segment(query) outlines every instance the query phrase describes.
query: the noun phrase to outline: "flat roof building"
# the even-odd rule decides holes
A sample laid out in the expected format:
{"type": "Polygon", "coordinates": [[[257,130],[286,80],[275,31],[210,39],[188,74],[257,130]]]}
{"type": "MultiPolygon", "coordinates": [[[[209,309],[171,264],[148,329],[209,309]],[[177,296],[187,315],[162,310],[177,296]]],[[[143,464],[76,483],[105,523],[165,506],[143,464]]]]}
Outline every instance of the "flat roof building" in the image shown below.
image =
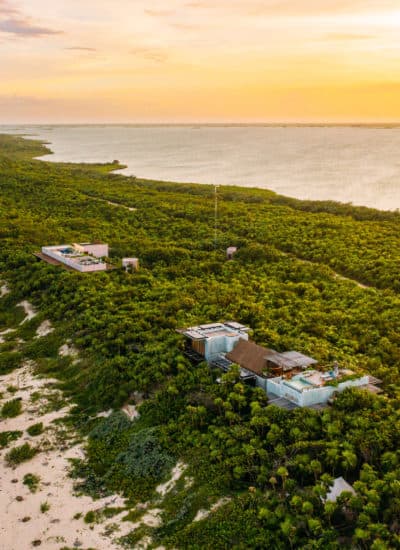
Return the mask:
{"type": "Polygon", "coordinates": [[[208,361],[222,353],[227,353],[233,349],[238,341],[243,340],[248,340],[248,334],[249,328],[239,323],[232,321],[221,323],[216,323],[200,325],[177,331],[186,337],[186,349],[190,349],[208,361]]]}
{"type": "Polygon", "coordinates": [[[369,381],[369,376],[365,374],[357,376],[354,372],[347,369],[340,369],[336,368],[326,372],[312,369],[288,378],[283,376],[273,378],[266,380],[266,389],[267,393],[287,400],[301,407],[326,404],[335,393],[339,393],[349,387],[358,387],[368,389],[369,381]]]}
{"type": "Polygon", "coordinates": [[[109,250],[107,244],[98,242],[92,243],[79,243],[51,246],[43,246],[39,257],[47,262],[57,264],[63,264],[68,267],[80,272],[90,272],[107,270],[109,266],[102,258],[108,256],[109,250]]]}

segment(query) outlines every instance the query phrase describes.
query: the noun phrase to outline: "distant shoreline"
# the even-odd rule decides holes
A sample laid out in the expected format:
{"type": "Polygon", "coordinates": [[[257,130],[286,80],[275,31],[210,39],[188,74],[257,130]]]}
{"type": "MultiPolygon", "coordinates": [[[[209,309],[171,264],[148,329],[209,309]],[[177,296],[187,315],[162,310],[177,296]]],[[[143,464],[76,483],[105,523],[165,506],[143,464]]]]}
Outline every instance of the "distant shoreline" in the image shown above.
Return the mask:
{"type": "Polygon", "coordinates": [[[114,174],[137,177],[144,180],[177,183],[184,185],[214,185],[247,189],[264,189],[294,200],[321,203],[331,202],[354,207],[364,207],[383,212],[394,212],[400,210],[400,174],[397,161],[397,152],[400,145],[400,124],[388,127],[367,125],[317,125],[235,124],[230,126],[220,124],[196,125],[121,125],[64,125],[0,126],[0,132],[38,141],[47,146],[47,151],[39,160],[55,163],[96,164],[112,163],[117,158],[120,164],[113,167],[114,174]]]}
{"type": "Polygon", "coordinates": [[[238,123],[234,122],[188,122],[184,123],[166,122],[144,123],[120,123],[116,122],[98,123],[94,122],[82,123],[18,123],[0,124],[0,129],[13,127],[17,128],[34,127],[42,128],[65,127],[133,127],[141,128],[150,127],[181,127],[185,128],[196,127],[219,127],[224,128],[237,127],[241,128],[246,127],[290,128],[360,128],[383,129],[400,128],[400,121],[398,122],[376,122],[366,123],[360,122],[314,123],[274,122],[276,123],[260,122],[253,123],[249,122],[238,123]]]}

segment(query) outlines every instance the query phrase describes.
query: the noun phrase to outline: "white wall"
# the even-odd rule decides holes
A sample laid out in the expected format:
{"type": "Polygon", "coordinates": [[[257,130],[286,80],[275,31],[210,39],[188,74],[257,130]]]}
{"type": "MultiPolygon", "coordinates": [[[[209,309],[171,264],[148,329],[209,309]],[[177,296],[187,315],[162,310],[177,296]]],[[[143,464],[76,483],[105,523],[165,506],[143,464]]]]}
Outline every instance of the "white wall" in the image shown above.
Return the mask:
{"type": "Polygon", "coordinates": [[[63,248],[63,246],[59,246],[55,247],[42,247],[42,252],[52,258],[63,263],[80,272],[88,272],[103,271],[107,269],[106,263],[102,263],[90,265],[81,265],[77,263],[72,259],[64,256],[56,252],[59,248],[63,248]]]}
{"type": "Polygon", "coordinates": [[[84,249],[85,252],[99,258],[104,257],[108,257],[109,253],[109,249],[108,244],[100,243],[98,244],[86,244],[82,245],[84,249]]]}
{"type": "Polygon", "coordinates": [[[366,375],[354,380],[350,380],[340,383],[336,387],[328,385],[320,388],[314,388],[306,389],[302,391],[298,391],[286,385],[282,376],[267,380],[267,391],[289,400],[303,407],[306,406],[310,406],[322,403],[326,403],[335,392],[341,392],[348,387],[355,387],[364,386],[369,383],[369,379],[368,375],[366,375]]]}
{"type": "Polygon", "coordinates": [[[243,333],[232,336],[224,336],[226,335],[212,337],[205,339],[205,357],[208,361],[211,357],[220,353],[227,353],[233,350],[237,342],[241,339],[248,340],[248,334],[244,333],[243,333]]]}

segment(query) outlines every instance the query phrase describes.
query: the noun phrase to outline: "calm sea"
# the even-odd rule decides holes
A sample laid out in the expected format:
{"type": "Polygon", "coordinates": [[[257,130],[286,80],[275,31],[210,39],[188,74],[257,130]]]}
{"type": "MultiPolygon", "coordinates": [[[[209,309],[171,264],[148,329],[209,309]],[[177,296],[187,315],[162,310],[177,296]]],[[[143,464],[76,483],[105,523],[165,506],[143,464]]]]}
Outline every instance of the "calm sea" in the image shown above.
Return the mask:
{"type": "Polygon", "coordinates": [[[89,162],[103,162],[117,159],[128,166],[124,173],[146,178],[185,182],[224,184],[271,189],[281,194],[303,199],[323,200],[327,199],[391,210],[400,208],[400,127],[295,127],[198,125],[188,126],[84,125],[56,126],[1,126],[0,132],[28,134],[48,141],[54,154],[43,158],[52,161],[89,162]]]}

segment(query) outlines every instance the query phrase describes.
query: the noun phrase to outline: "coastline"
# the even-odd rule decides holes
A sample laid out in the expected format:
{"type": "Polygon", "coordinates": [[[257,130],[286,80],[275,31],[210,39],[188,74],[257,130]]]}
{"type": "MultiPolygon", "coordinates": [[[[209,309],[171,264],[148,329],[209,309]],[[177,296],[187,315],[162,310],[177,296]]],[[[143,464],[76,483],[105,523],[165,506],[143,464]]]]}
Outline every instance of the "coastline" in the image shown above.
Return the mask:
{"type": "MultiPolygon", "coordinates": [[[[121,165],[114,167],[114,174],[152,181],[177,182],[183,185],[217,185],[224,188],[261,189],[273,192],[280,196],[302,201],[329,202],[392,212],[400,208],[394,166],[382,162],[376,173],[363,167],[366,153],[361,151],[365,138],[358,140],[355,159],[350,164],[344,150],[352,140],[351,134],[342,141],[339,137],[331,156],[323,149],[325,130],[343,132],[370,129],[374,131],[398,130],[400,126],[395,124],[375,124],[366,125],[350,124],[257,124],[170,125],[86,125],[22,126],[23,134],[18,133],[18,127],[0,126],[0,130],[10,128],[8,133],[39,141],[49,147],[49,153],[39,157],[44,162],[76,164],[103,164],[105,159],[121,158],[121,165]],[[301,160],[303,150],[291,151],[292,144],[282,150],[289,157],[275,158],[274,148],[281,142],[266,145],[265,152],[259,144],[253,162],[248,159],[236,161],[233,155],[242,143],[245,157],[251,154],[251,140],[259,141],[264,129],[282,133],[286,129],[292,132],[302,132],[295,141],[305,141],[303,133],[308,131],[322,133],[320,137],[312,140],[312,145],[321,148],[309,153],[304,149],[306,156],[301,160]],[[216,157],[204,149],[204,139],[212,139],[220,154],[216,157]],[[60,140],[56,128],[64,128],[68,134],[60,140]],[[80,132],[84,132],[79,149],[76,145],[80,132]],[[34,135],[27,135],[29,128],[40,131],[34,135]],[[236,133],[235,128],[239,133],[236,140],[228,141],[236,133]],[[129,129],[135,130],[132,144],[129,129]],[[157,136],[161,140],[157,149],[158,142],[152,143],[157,136]],[[132,151],[137,151],[136,156],[132,158],[132,151]],[[98,136],[98,129],[105,133],[98,136]],[[95,142],[99,136],[100,146],[95,142]],[[110,140],[106,147],[104,140],[110,140]],[[118,128],[126,130],[118,133],[118,128]],[[185,136],[180,136],[180,128],[185,136]],[[143,141],[139,140],[143,132],[143,141]]],[[[374,154],[378,161],[385,146],[381,144],[374,154]]],[[[372,139],[370,146],[374,147],[381,139],[377,137],[372,139]]],[[[268,132],[264,137],[268,141],[271,136],[268,132]]]]}

